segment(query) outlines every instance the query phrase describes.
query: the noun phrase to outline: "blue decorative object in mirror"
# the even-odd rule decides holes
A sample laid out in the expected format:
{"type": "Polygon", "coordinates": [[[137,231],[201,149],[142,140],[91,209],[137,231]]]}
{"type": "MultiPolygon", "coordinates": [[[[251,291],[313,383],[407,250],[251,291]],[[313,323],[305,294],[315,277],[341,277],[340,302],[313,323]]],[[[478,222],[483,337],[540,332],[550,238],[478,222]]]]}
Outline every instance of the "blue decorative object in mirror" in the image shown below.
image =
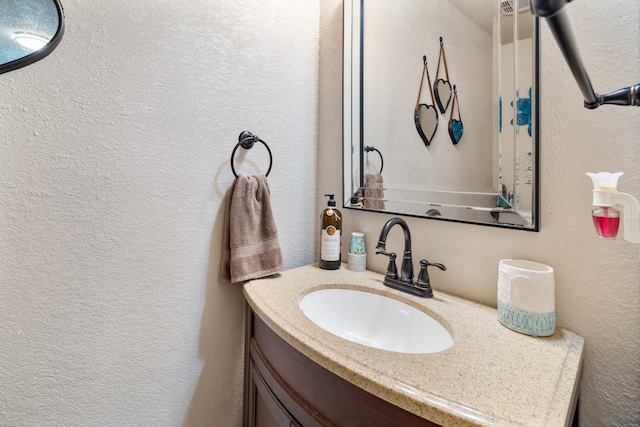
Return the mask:
{"type": "Polygon", "coordinates": [[[453,102],[449,124],[448,128],[451,139],[454,145],[457,145],[462,137],[463,131],[463,125],[460,112],[456,84],[453,87],[453,102]],[[457,106],[458,120],[453,118],[454,111],[457,106]]]}
{"type": "MultiPolygon", "coordinates": [[[[516,90],[517,97],[517,110],[515,115],[516,117],[518,127],[523,126],[527,126],[527,131],[529,136],[532,136],[532,124],[531,101],[531,88],[529,88],[529,98],[519,98],[519,94],[516,90]]],[[[511,119],[510,124],[513,125],[513,119],[511,119]]],[[[511,102],[511,106],[513,106],[513,102],[511,102]]]]}

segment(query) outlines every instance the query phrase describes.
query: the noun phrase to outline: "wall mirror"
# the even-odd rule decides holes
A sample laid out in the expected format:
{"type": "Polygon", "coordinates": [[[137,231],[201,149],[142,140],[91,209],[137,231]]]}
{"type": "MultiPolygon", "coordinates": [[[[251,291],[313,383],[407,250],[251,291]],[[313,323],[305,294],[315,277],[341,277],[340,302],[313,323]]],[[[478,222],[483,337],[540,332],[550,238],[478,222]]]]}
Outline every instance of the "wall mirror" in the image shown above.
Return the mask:
{"type": "Polygon", "coordinates": [[[64,30],[64,18],[62,6],[58,0],[2,0],[3,5],[0,17],[0,73],[11,71],[28,65],[45,57],[60,43],[64,30]]]}
{"type": "Polygon", "coordinates": [[[348,208],[534,231],[539,230],[539,170],[538,19],[532,15],[526,0],[344,0],[344,206],[348,208]],[[417,131],[417,104],[431,104],[434,88],[445,101],[437,102],[438,126],[427,146],[417,131]],[[427,62],[428,74],[416,103],[424,68],[423,57],[427,62]]]}

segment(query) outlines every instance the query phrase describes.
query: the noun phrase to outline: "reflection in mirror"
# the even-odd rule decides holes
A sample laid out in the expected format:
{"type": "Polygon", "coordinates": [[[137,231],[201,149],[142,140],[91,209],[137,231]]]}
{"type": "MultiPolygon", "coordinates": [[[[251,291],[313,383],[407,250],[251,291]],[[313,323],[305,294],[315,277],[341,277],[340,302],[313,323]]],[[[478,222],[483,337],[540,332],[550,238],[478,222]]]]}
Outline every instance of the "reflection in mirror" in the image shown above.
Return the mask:
{"type": "Polygon", "coordinates": [[[344,91],[344,207],[445,220],[537,231],[539,227],[538,142],[538,20],[530,13],[527,0],[345,0],[344,91]],[[432,81],[425,76],[423,102],[432,101],[426,93],[427,82],[438,85],[442,106],[418,109],[415,99],[415,83],[420,77],[423,56],[436,59],[441,49],[440,37],[446,41],[447,70],[432,81]],[[384,154],[384,172],[378,181],[377,199],[367,201],[367,175],[378,173],[375,160],[364,146],[374,146],[384,154]],[[416,130],[418,120],[423,130],[437,122],[439,115],[444,116],[444,125],[434,130],[428,144],[416,130]],[[453,97],[446,103],[446,84],[434,81],[441,79],[450,84],[453,97]],[[415,126],[408,122],[407,112],[413,110],[415,126]],[[465,113],[463,137],[460,110],[465,113]],[[457,99],[453,91],[454,85],[458,92],[457,99]]]}
{"type": "Polygon", "coordinates": [[[452,90],[451,85],[448,81],[441,79],[437,79],[435,84],[434,91],[435,96],[438,107],[441,113],[444,113],[447,109],[452,96],[452,90]]]}
{"type": "Polygon", "coordinates": [[[458,102],[457,89],[455,85],[453,87],[454,95],[449,124],[448,129],[451,140],[454,145],[457,145],[462,137],[463,131],[463,125],[458,102]],[[454,119],[454,113],[457,109],[458,119],[454,119]]]}
{"type": "MultiPolygon", "coordinates": [[[[364,153],[369,153],[374,151],[378,153],[379,157],[379,172],[375,172],[375,168],[364,175],[364,181],[365,183],[363,193],[363,207],[367,209],[376,210],[384,210],[385,208],[383,187],[384,185],[382,175],[384,164],[383,154],[376,148],[372,146],[364,146],[364,153]]],[[[367,164],[371,164],[368,160],[367,160],[367,164]]]]}
{"type": "Polygon", "coordinates": [[[423,70],[417,98],[416,105],[414,112],[414,120],[416,128],[425,145],[429,146],[437,129],[438,123],[438,114],[435,107],[435,100],[428,69],[427,57],[423,55],[423,70]],[[431,104],[420,103],[425,76],[426,76],[427,80],[431,104]]]}
{"type": "Polygon", "coordinates": [[[58,0],[3,0],[2,12],[0,16],[0,73],[11,71],[26,66],[47,56],[60,42],[64,29],[64,24],[62,6],[58,0]]]}
{"type": "Polygon", "coordinates": [[[440,36],[440,50],[435,80],[434,91],[436,102],[441,113],[444,114],[447,109],[452,97],[452,88],[449,80],[449,76],[444,47],[443,38],[440,36]],[[445,72],[446,80],[442,78],[439,78],[440,68],[441,63],[443,65],[445,72]]]}
{"type": "Polygon", "coordinates": [[[414,115],[416,128],[425,145],[429,146],[438,126],[438,114],[434,105],[419,104],[416,108],[414,115]]]}

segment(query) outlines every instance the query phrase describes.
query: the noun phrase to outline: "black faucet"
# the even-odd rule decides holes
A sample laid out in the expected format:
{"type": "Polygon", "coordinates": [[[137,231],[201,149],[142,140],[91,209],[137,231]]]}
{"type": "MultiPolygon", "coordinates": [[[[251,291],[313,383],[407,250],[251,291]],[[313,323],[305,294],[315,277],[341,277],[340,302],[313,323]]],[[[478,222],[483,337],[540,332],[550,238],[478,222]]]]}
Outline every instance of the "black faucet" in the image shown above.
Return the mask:
{"type": "Polygon", "coordinates": [[[377,254],[387,255],[390,259],[386,274],[383,282],[386,286],[415,295],[428,298],[433,297],[433,292],[430,285],[430,281],[427,270],[428,266],[434,266],[444,271],[446,268],[443,264],[430,263],[426,260],[420,260],[420,272],[416,281],[413,281],[413,267],[411,247],[411,239],[409,227],[403,219],[395,217],[389,220],[382,228],[376,249],[378,249],[377,254]],[[404,233],[405,245],[401,269],[401,274],[398,278],[396,263],[395,262],[397,255],[386,251],[386,242],[387,236],[391,228],[398,223],[402,228],[404,233]]]}

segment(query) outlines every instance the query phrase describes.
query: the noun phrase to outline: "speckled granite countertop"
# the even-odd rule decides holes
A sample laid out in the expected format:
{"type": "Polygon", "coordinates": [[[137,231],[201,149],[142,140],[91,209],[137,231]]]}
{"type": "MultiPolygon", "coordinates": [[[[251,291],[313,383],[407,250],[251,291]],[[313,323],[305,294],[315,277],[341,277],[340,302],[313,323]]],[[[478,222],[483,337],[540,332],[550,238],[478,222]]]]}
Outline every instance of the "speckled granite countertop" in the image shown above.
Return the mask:
{"type": "Polygon", "coordinates": [[[433,299],[423,299],[388,288],[382,284],[383,276],[369,271],[360,273],[349,271],[344,264],[340,270],[322,270],[316,264],[282,272],[278,275],[249,282],[244,285],[244,294],[251,307],[273,330],[295,348],[328,370],[369,392],[412,413],[444,426],[564,426],[568,424],[579,383],[584,342],[582,336],[558,327],[553,337],[535,338],[514,332],[498,323],[496,309],[436,291],[433,299]],[[454,345],[443,352],[432,354],[405,354],[371,348],[342,339],[320,328],[304,315],[298,304],[299,300],[308,293],[323,288],[338,288],[357,289],[389,296],[421,309],[444,325],[454,338],[454,345]]]}

